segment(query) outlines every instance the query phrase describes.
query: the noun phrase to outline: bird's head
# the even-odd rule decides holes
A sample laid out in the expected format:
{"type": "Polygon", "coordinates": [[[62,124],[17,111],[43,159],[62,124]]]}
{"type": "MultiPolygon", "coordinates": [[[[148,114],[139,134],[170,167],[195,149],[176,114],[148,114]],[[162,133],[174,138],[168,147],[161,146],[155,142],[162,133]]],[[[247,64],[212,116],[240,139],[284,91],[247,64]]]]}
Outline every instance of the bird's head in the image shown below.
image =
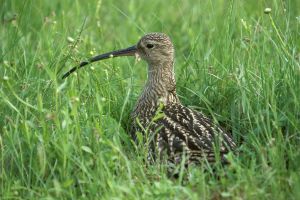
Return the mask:
{"type": "Polygon", "coordinates": [[[149,33],[151,34],[147,34],[140,39],[136,46],[137,49],[137,53],[140,57],[151,65],[156,65],[163,62],[173,60],[173,56],[174,52],[173,44],[168,36],[162,33],[149,33]]]}
{"type": "Polygon", "coordinates": [[[90,63],[110,58],[122,56],[134,56],[139,57],[146,61],[150,65],[158,65],[161,63],[169,62],[173,60],[174,49],[172,43],[170,39],[166,34],[160,33],[149,33],[142,37],[137,44],[128,48],[114,51],[99,55],[91,58],[87,61],[82,62],[79,66],[74,67],[69,71],[62,76],[65,78],[78,69],[90,63]]]}

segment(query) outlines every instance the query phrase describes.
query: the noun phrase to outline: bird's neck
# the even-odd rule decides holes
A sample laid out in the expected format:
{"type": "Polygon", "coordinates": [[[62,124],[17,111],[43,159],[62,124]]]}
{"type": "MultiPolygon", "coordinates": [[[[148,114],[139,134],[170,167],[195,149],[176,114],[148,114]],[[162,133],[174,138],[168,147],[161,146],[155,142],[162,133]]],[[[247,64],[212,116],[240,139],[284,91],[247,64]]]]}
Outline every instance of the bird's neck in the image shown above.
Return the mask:
{"type": "Polygon", "coordinates": [[[141,115],[138,113],[142,113],[145,108],[153,108],[157,107],[161,102],[165,105],[176,103],[180,103],[176,93],[176,83],[173,68],[173,61],[171,62],[163,62],[156,65],[155,66],[150,64],[148,66],[148,80],[138,101],[133,115],[141,115]]]}
{"type": "Polygon", "coordinates": [[[149,64],[148,67],[148,79],[144,89],[143,94],[149,92],[153,93],[156,97],[161,98],[166,96],[167,95],[171,92],[176,92],[176,84],[173,65],[173,61],[167,61],[165,62],[161,62],[157,64],[149,64]]]}

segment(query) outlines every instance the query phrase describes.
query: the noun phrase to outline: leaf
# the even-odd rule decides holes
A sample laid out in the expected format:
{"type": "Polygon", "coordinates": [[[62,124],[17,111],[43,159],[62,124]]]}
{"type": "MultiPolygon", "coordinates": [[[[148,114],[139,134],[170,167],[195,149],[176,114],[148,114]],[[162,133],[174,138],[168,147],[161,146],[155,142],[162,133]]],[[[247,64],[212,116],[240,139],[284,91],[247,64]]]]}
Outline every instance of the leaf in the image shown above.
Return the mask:
{"type": "Polygon", "coordinates": [[[87,146],[81,146],[81,149],[86,152],[92,154],[94,154],[92,150],[87,146]]]}

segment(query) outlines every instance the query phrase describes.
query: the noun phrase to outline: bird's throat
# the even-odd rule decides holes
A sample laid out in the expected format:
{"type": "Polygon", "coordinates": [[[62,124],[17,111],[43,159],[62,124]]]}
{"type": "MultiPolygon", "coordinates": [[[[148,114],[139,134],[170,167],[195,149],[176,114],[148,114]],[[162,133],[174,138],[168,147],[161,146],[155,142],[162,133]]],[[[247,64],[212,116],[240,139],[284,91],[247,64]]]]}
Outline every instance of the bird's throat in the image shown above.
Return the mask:
{"type": "Polygon", "coordinates": [[[166,63],[163,65],[158,65],[154,66],[149,65],[148,68],[148,79],[146,83],[142,93],[139,100],[138,100],[137,104],[145,104],[155,106],[162,102],[165,104],[174,103],[178,101],[179,102],[176,92],[176,83],[173,68],[173,63],[166,63]]]}

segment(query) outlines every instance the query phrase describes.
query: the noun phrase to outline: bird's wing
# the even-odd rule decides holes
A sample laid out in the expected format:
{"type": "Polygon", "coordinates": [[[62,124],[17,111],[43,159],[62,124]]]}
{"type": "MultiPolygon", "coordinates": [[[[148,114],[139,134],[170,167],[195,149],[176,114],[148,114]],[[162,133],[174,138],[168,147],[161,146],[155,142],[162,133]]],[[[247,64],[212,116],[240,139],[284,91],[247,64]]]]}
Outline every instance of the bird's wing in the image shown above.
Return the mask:
{"type": "Polygon", "coordinates": [[[190,160],[198,160],[204,157],[206,157],[208,161],[214,161],[216,151],[220,152],[222,158],[230,149],[234,149],[236,146],[230,135],[202,114],[179,104],[174,104],[165,106],[162,111],[164,113],[164,117],[160,119],[156,122],[156,125],[161,127],[161,129],[157,134],[157,138],[156,140],[159,151],[167,149],[169,156],[174,157],[177,155],[181,155],[182,152],[186,152],[190,160]]]}

